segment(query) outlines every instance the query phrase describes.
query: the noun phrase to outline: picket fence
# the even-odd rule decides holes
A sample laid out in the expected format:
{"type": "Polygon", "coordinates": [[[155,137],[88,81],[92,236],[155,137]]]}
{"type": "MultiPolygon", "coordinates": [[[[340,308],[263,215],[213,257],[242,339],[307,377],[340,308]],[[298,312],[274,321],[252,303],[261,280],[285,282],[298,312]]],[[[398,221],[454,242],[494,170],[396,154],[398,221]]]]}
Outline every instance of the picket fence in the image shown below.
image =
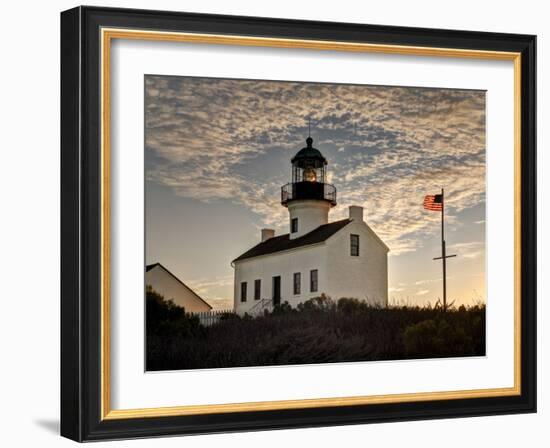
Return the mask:
{"type": "Polygon", "coordinates": [[[201,325],[208,327],[213,325],[219,322],[222,316],[229,314],[235,314],[235,310],[228,309],[226,310],[214,310],[202,312],[198,312],[192,313],[194,316],[198,317],[201,325]]]}

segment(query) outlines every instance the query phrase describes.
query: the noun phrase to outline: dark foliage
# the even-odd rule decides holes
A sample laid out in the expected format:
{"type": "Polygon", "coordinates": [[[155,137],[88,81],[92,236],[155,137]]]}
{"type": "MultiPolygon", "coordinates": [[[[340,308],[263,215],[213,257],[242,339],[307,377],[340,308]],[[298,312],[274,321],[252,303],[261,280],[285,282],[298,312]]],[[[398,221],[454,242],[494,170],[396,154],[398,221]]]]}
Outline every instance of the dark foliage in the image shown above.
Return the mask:
{"type": "Polygon", "coordinates": [[[211,327],[202,327],[197,318],[150,290],[147,294],[147,370],[187,369],[364,361],[446,357],[481,356],[485,354],[485,306],[477,306],[443,311],[439,308],[401,307],[383,308],[370,306],[356,299],[342,298],[336,302],[324,296],[312,299],[292,309],[287,302],[276,306],[272,312],[259,317],[228,315],[211,327]]]}
{"type": "Polygon", "coordinates": [[[148,287],[146,293],[146,348],[147,366],[149,366],[152,360],[159,359],[163,359],[165,363],[178,362],[177,351],[178,353],[178,341],[185,340],[199,340],[204,337],[206,333],[204,328],[200,324],[199,319],[195,316],[186,313],[184,308],[177,305],[171,300],[166,300],[160,295],[148,287]]]}

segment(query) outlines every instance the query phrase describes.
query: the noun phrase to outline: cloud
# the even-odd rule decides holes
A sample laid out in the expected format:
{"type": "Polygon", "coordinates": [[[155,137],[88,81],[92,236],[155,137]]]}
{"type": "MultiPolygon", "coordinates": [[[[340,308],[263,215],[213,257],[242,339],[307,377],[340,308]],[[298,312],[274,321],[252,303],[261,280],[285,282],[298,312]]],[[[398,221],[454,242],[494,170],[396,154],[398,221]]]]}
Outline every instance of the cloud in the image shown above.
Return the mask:
{"type": "MultiPolygon", "coordinates": [[[[414,282],[414,285],[418,286],[421,285],[434,283],[443,281],[442,280],[442,278],[439,278],[435,279],[427,279],[421,280],[414,282]]],[[[448,279],[452,278],[451,276],[447,276],[448,279]]]]}
{"type": "Polygon", "coordinates": [[[421,290],[417,291],[415,295],[420,296],[422,296],[427,294],[431,291],[430,290],[424,289],[425,290],[421,290]]]}
{"type": "Polygon", "coordinates": [[[450,246],[450,250],[457,252],[461,257],[468,259],[472,259],[480,257],[485,254],[485,243],[482,241],[477,241],[475,242],[467,242],[454,244],[450,246]]]}
{"type": "Polygon", "coordinates": [[[206,299],[207,303],[212,306],[213,310],[232,310],[234,307],[233,299],[231,298],[223,297],[211,296],[206,299]]]}
{"type": "Polygon", "coordinates": [[[224,275],[215,277],[192,279],[186,280],[186,284],[195,292],[209,303],[213,308],[218,310],[223,309],[233,309],[233,301],[231,295],[228,296],[226,292],[227,288],[233,286],[233,275],[224,275]]]}
{"type": "Polygon", "coordinates": [[[206,202],[229,201],[245,207],[257,215],[263,225],[282,231],[286,225],[287,212],[279,203],[279,187],[290,180],[289,160],[304,144],[303,140],[307,133],[307,119],[311,117],[315,145],[328,159],[329,181],[337,186],[339,206],[331,212],[331,220],[346,217],[348,205],[362,205],[369,224],[389,246],[393,256],[416,250],[422,246],[424,237],[438,233],[439,214],[423,210],[421,206],[424,195],[437,193],[443,185],[447,188],[448,221],[451,225],[461,211],[485,201],[485,93],[478,91],[397,87],[345,85],[155,76],[145,76],[146,108],[145,112],[147,171],[147,180],[169,187],[178,195],[206,202]]]}
{"type": "Polygon", "coordinates": [[[209,289],[213,286],[225,286],[233,284],[233,275],[226,275],[213,278],[207,278],[195,279],[187,280],[188,286],[200,295],[200,294],[209,289]]]}

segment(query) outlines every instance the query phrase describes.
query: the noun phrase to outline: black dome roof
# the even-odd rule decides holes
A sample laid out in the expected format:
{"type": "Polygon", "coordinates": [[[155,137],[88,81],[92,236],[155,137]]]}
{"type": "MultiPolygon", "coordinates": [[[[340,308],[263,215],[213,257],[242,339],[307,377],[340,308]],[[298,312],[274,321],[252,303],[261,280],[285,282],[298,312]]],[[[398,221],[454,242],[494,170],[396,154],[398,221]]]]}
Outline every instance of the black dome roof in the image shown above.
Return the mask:
{"type": "Polygon", "coordinates": [[[306,165],[310,166],[312,165],[317,168],[327,164],[327,160],[325,158],[318,149],[312,147],[313,140],[310,136],[306,140],[307,146],[301,149],[291,160],[291,164],[296,164],[300,167],[304,167],[306,165]]]}

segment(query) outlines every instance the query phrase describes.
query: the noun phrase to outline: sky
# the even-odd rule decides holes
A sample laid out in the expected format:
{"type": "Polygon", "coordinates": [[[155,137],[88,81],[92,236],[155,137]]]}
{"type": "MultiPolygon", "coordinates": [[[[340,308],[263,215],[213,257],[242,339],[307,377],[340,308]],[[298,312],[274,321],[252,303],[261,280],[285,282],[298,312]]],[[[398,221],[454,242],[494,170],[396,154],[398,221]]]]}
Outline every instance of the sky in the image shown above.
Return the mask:
{"type": "Polygon", "coordinates": [[[447,262],[447,297],[457,305],[485,302],[485,91],[469,90],[184,77],[146,75],[145,80],[145,122],[146,264],[160,262],[217,309],[233,308],[233,275],[232,260],[259,242],[261,228],[274,228],[277,234],[288,233],[288,211],[280,203],[280,187],[291,180],[291,157],[305,145],[310,119],[313,144],[328,160],[328,181],[337,187],[338,205],[330,211],[329,221],[347,218],[349,205],[363,205],[365,220],[390,248],[388,274],[390,303],[417,305],[435,304],[442,296],[442,269],[440,261],[433,261],[440,253],[440,213],[424,210],[422,204],[425,195],[438,193],[445,187],[445,203],[447,252],[458,255],[447,262]]]}

